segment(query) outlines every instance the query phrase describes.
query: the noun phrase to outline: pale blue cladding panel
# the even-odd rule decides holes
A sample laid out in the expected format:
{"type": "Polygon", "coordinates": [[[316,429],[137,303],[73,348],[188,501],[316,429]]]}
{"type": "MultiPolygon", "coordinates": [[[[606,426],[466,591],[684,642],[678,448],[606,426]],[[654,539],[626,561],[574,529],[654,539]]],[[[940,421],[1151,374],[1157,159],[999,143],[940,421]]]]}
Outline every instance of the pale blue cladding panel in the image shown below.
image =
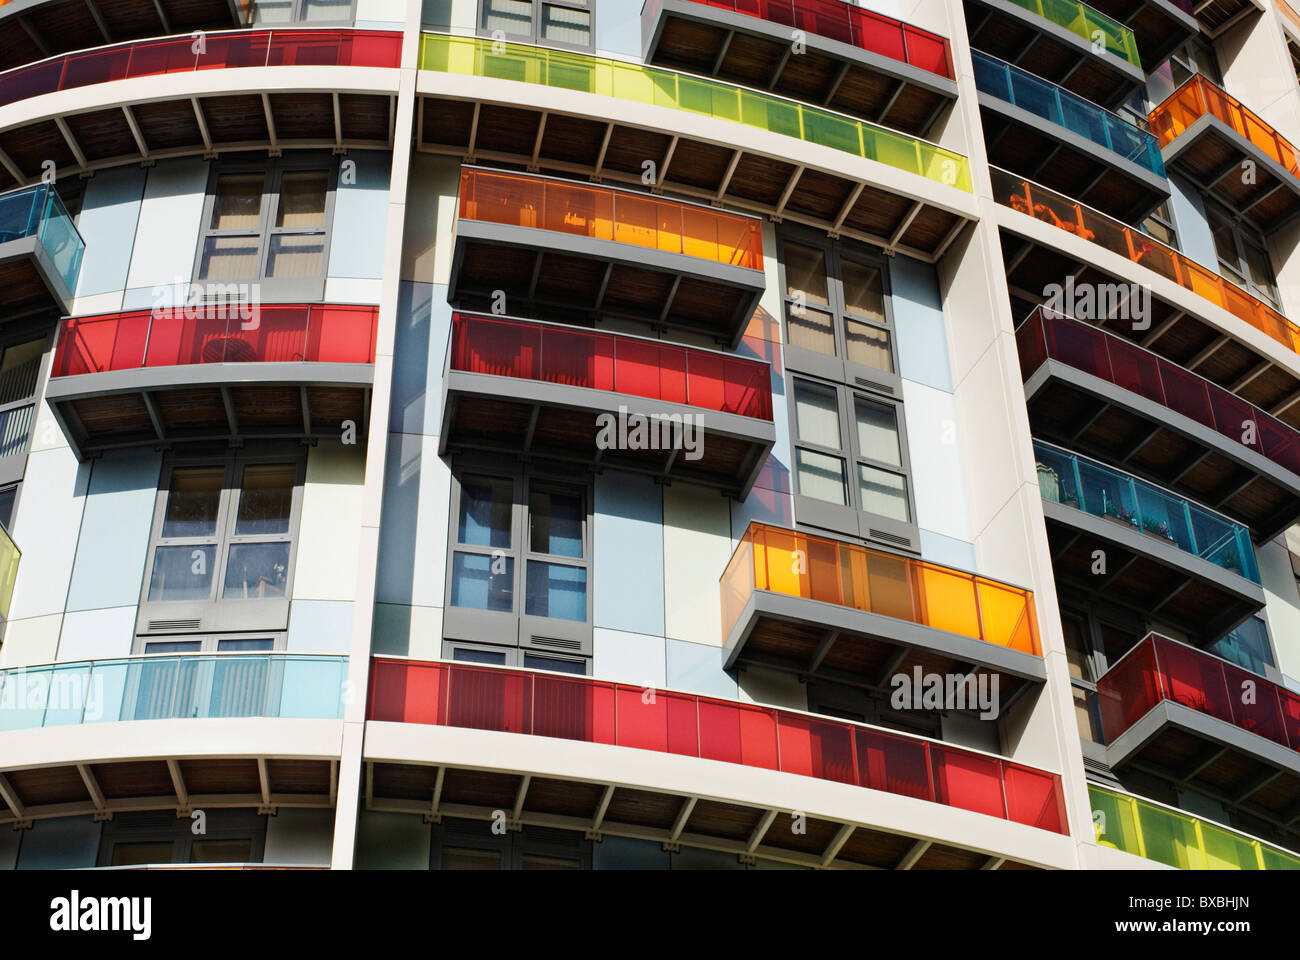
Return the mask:
{"type": "Polygon", "coordinates": [[[440,429],[443,370],[450,328],[451,308],[446,299],[447,285],[404,281],[400,283],[392,381],[392,399],[389,422],[390,432],[436,436],[440,429]]]}
{"type": "Polygon", "coordinates": [[[665,630],[664,601],[662,502],[661,488],[650,478],[609,471],[596,476],[593,548],[594,626],[651,635],[663,635],[665,630]]]}
{"type": "Polygon", "coordinates": [[[900,374],[903,378],[951,393],[953,388],[943,310],[937,274],[934,266],[900,255],[890,261],[889,276],[891,287],[890,305],[892,310],[900,374]]]}
{"type": "Polygon", "coordinates": [[[77,225],[86,246],[75,296],[81,297],[117,291],[125,288],[146,179],[146,170],[136,166],[124,166],[99,172],[87,182],[77,225]]]}
{"type": "Polygon", "coordinates": [[[1213,271],[1218,272],[1218,259],[1213,237],[1199,192],[1180,177],[1171,176],[1169,182],[1172,189],[1170,202],[1179,248],[1183,254],[1213,271]]]}
{"type": "Polygon", "coordinates": [[[336,194],[330,245],[330,256],[327,276],[340,278],[379,279],[383,277],[391,154],[379,151],[351,151],[341,164],[336,194]],[[355,166],[347,167],[350,160],[355,166]]]}
{"type": "Polygon", "coordinates": [[[108,452],[93,463],[77,545],[67,604],[69,612],[138,604],[140,597],[160,473],[161,454],[151,449],[108,452]]]}
{"type": "Polygon", "coordinates": [[[737,682],[723,670],[720,647],[670,639],[666,641],[666,689],[736,700],[738,696],[737,682]]]}

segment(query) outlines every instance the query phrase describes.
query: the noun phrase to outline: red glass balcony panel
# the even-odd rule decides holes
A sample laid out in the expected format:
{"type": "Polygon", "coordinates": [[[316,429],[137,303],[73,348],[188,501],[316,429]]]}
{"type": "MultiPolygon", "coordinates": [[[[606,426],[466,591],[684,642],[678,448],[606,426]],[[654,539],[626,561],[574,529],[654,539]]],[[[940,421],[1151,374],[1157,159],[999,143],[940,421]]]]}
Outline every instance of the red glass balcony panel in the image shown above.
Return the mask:
{"type": "Polygon", "coordinates": [[[749,525],[721,579],[724,639],[729,635],[753,590],[764,590],[839,605],[907,621],[1041,656],[1032,592],[965,572],[826,538],[755,522],[749,525]]]}
{"type": "Polygon", "coordinates": [[[686,255],[756,270],[763,269],[761,225],[759,219],[633,192],[540,177],[467,167],[462,169],[459,198],[459,216],[463,219],[548,230],[686,255]]]}
{"type": "Polygon", "coordinates": [[[453,314],[450,370],[546,382],[629,395],[772,421],[772,405],[769,366],[764,362],[663,342],[532,321],[459,313],[453,314]]]}
{"type": "Polygon", "coordinates": [[[1059,833],[1067,831],[1060,776],[966,749],[857,724],[756,705],[618,683],[496,667],[376,658],[372,660],[367,719],[489,730],[621,746],[713,760],[807,776],[932,801],[1059,833]]]}
{"type": "Polygon", "coordinates": [[[1199,376],[1121,338],[1075,320],[1053,313],[1040,305],[1016,331],[1022,371],[1026,380],[1050,358],[1147,398],[1185,416],[1258,453],[1287,470],[1300,474],[1300,433],[1264,411],[1199,376]],[[1255,429],[1251,444],[1241,443],[1248,434],[1244,425],[1254,423],[1255,429]]]}
{"type": "Polygon", "coordinates": [[[347,66],[397,68],[400,64],[401,32],[345,29],[322,29],[314,30],[248,30],[206,33],[198,50],[193,36],[129,42],[60,56],[0,73],[0,106],[35,96],[116,80],[198,70],[290,65],[347,66]]]}
{"type": "Polygon", "coordinates": [[[1110,744],[1162,701],[1170,701],[1208,715],[1293,750],[1300,750],[1300,698],[1285,688],[1212,655],[1157,634],[1149,634],[1097,681],[1103,737],[1110,744]],[[1253,696],[1245,696],[1247,689],[1253,689],[1253,696]]]}
{"type": "Polygon", "coordinates": [[[57,377],[150,367],[222,362],[288,362],[373,363],[378,317],[378,307],[326,304],[257,306],[244,313],[233,307],[220,310],[204,308],[128,312],[63,320],[51,375],[57,377]]]}
{"type": "Polygon", "coordinates": [[[1300,329],[1276,310],[1218,274],[1194,262],[1176,251],[1106,215],[1000,169],[990,167],[994,196],[997,202],[1087,240],[1156,272],[1217,305],[1294,352],[1300,353],[1300,329]]]}
{"type": "MultiPolygon", "coordinates": [[[[835,0],[694,0],[706,5],[755,17],[848,44],[947,78],[953,78],[948,42],[946,38],[895,19],[835,0]]],[[[653,14],[658,6],[653,3],[649,12],[653,14]]]]}
{"type": "Polygon", "coordinates": [[[1296,148],[1238,100],[1199,74],[1195,74],[1148,114],[1150,127],[1163,147],[1183,133],[1206,114],[1214,116],[1295,177],[1300,178],[1300,164],[1297,160],[1296,148]]]}

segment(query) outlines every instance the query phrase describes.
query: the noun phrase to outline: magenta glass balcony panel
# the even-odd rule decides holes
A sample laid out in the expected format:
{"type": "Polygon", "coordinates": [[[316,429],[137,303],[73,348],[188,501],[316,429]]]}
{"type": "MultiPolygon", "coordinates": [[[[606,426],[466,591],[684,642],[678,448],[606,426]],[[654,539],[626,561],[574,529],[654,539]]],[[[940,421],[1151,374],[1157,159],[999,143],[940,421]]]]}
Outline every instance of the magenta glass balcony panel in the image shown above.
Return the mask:
{"type": "Polygon", "coordinates": [[[1154,642],[1166,698],[1229,723],[1234,723],[1232,708],[1221,661],[1208,657],[1191,648],[1171,643],[1161,638],[1156,638],[1154,642]]]}
{"type": "Polygon", "coordinates": [[[1286,743],[1286,733],[1279,701],[1273,690],[1259,688],[1256,675],[1225,662],[1222,667],[1231,713],[1230,723],[1277,743],[1286,743]]]}
{"type": "Polygon", "coordinates": [[[1172,410],[1200,423],[1213,423],[1213,413],[1206,381],[1192,372],[1179,367],[1167,366],[1161,373],[1164,390],[1164,403],[1172,410]]]}
{"type": "Polygon", "coordinates": [[[1122,388],[1164,406],[1165,399],[1156,357],[1126,341],[1115,339],[1107,339],[1106,344],[1110,360],[1112,382],[1122,388]]]}
{"type": "Polygon", "coordinates": [[[368,719],[453,726],[609,744],[703,758],[824,779],[942,803],[1061,833],[1066,831],[1059,776],[967,750],[850,723],[756,705],[614,683],[509,669],[376,658],[372,662],[368,719]]]}
{"type": "Polygon", "coordinates": [[[1154,647],[1145,641],[1127,654],[1098,681],[1098,698],[1102,729],[1106,742],[1110,743],[1150,710],[1165,696],[1160,674],[1156,666],[1154,647]]]}
{"type": "Polygon", "coordinates": [[[359,66],[395,68],[400,65],[401,32],[342,29],[313,30],[249,30],[205,33],[202,46],[197,53],[191,36],[119,44],[68,54],[0,73],[0,105],[48,93],[118,80],[200,70],[289,65],[359,66]]]}
{"type": "Polygon", "coordinates": [[[458,313],[454,315],[450,364],[452,370],[531,380],[626,394],[767,420],[772,418],[769,368],[766,363],[662,342],[536,322],[458,313]]]}
{"type": "Polygon", "coordinates": [[[1277,694],[1285,742],[1291,745],[1300,745],[1300,697],[1285,688],[1278,687],[1277,694]]]}

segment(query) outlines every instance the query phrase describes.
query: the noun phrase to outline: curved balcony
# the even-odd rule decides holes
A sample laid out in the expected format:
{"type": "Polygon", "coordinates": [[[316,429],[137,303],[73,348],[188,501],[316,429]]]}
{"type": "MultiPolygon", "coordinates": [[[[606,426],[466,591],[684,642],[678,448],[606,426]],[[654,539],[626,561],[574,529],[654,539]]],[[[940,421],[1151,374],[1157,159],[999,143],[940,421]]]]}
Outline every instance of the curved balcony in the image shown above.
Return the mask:
{"type": "Polygon", "coordinates": [[[77,456],[83,459],[108,449],[203,440],[238,441],[252,438],[339,439],[348,420],[364,438],[373,372],[378,307],[323,305],[264,305],[246,308],[235,305],[132,311],[64,320],[45,397],[77,456]]]}
{"type": "Polygon", "coordinates": [[[504,804],[512,821],[656,840],[814,866],[979,866],[991,854],[948,842],[964,827],[966,843],[1009,847],[990,866],[1021,855],[1029,863],[1049,862],[1059,854],[1054,838],[1067,833],[1059,776],[998,757],[868,726],[751,704],[642,687],[533,671],[377,658],[372,661],[365,757],[371,809],[488,820],[504,804]],[[927,823],[927,840],[917,842],[893,829],[893,818],[904,809],[927,823]],[[808,832],[802,835],[772,825],[795,808],[807,814],[808,832]]]}
{"type": "MultiPolygon", "coordinates": [[[[1226,318],[1212,325],[1206,320],[1217,307],[1285,348],[1288,356],[1300,352],[1300,327],[1240,287],[1149,236],[1067,198],[1001,170],[991,168],[994,196],[999,203],[1054,229],[1043,229],[1034,223],[1003,220],[1002,244],[1011,293],[1026,312],[1045,298],[1043,292],[1072,274],[1074,290],[1106,290],[1115,295],[1118,317],[1096,320],[1097,324],[1211,380],[1293,426],[1300,429],[1300,378],[1261,346],[1253,344],[1226,318]],[[1134,282],[1151,289],[1148,315],[1140,325],[1126,306],[1127,297],[1117,295],[1134,282]],[[1134,264],[1153,272],[1149,276],[1132,270],[1134,264]]],[[[1107,304],[1096,303],[1096,312],[1108,314],[1107,304]]]]}
{"type": "Polygon", "coordinates": [[[58,56],[0,74],[0,175],[7,181],[24,182],[40,178],[49,160],[60,170],[79,173],[100,166],[199,152],[308,146],[388,146],[391,142],[391,103],[395,97],[401,42],[401,32],[342,29],[248,30],[206,34],[200,47],[191,35],[116,44],[58,56]],[[364,68],[383,68],[382,77],[358,72],[364,68]],[[357,70],[341,76],[330,68],[357,70]]]}
{"type": "Polygon", "coordinates": [[[1108,763],[1117,772],[1129,768],[1213,798],[1231,808],[1260,817],[1284,831],[1294,829],[1300,816],[1300,696],[1211,654],[1152,633],[1122,657],[1097,681],[1097,698],[1108,763]]]}
{"type": "Polygon", "coordinates": [[[52,0],[9,0],[0,6],[0,70],[26,65],[53,55],[90,48],[105,42],[124,41],[192,32],[196,30],[217,31],[246,26],[248,4],[222,0],[52,0]]]}
{"type": "Polygon", "coordinates": [[[1088,783],[1097,844],[1184,870],[1300,870],[1300,856],[1217,823],[1195,817],[1171,807],[1088,783]]]}
{"type": "Polygon", "coordinates": [[[1207,642],[1216,641],[1245,618],[1264,606],[1265,598],[1247,528],[1184,498],[1105,465],[1035,439],[1034,448],[1056,578],[1092,595],[1129,609],[1146,618],[1158,617],[1207,642]],[[1096,551],[1103,550],[1109,567],[1102,577],[1094,572],[1096,551]]]}
{"type": "Polygon", "coordinates": [[[463,167],[448,296],[449,302],[470,310],[488,311],[502,290],[512,311],[571,323],[580,319],[593,322],[605,317],[636,321],[656,330],[674,329],[711,336],[729,349],[737,348],[765,287],[761,221],[755,218],[633,192],[542,177],[463,167]]]}
{"type": "Polygon", "coordinates": [[[85,244],[55,189],[46,182],[0,194],[0,307],[4,312],[3,321],[43,312],[61,315],[69,309],[79,273],[85,244]]]}
{"type": "Polygon", "coordinates": [[[1082,450],[1207,505],[1247,525],[1258,543],[1275,536],[1300,517],[1300,433],[1224,389],[1123,339],[1040,307],[1018,328],[1017,339],[1031,424],[1035,436],[1082,450]]]}
{"type": "Polygon", "coordinates": [[[1293,220],[1300,211],[1300,160],[1294,147],[1263,120],[1199,73],[1188,79],[1149,115],[1151,129],[1157,134],[1167,164],[1267,233],[1293,220]]]}
{"type": "Polygon", "coordinates": [[[995,678],[1003,713],[1027,690],[1046,679],[1031,592],[962,571],[822,537],[751,522],[721,578],[724,668],[752,664],[889,694],[891,678],[914,670],[995,678]]]}
{"type": "Polygon", "coordinates": [[[948,41],[936,34],[839,0],[645,0],[641,15],[644,61],[766,90],[924,136],[942,110],[957,98],[948,41]],[[802,31],[803,49],[792,57],[791,36],[793,31],[802,31]]]}
{"type": "Polygon", "coordinates": [[[742,499],[751,487],[775,441],[769,364],[740,357],[666,342],[526,320],[455,313],[443,382],[444,398],[439,453],[467,449],[612,468],[715,486],[742,499]]]}
{"type": "Polygon", "coordinates": [[[498,161],[639,184],[652,161],[659,189],[817,226],[928,260],[936,260],[967,219],[975,217],[967,158],[926,141],[834,112],[732,84],[665,69],[540,47],[426,33],[421,44],[417,138],[420,150],[478,161],[498,161]]]}
{"type": "Polygon", "coordinates": [[[995,56],[1049,82],[1058,85],[1095,104],[1114,109],[1143,87],[1145,79],[1133,31],[1090,5],[1072,0],[968,0],[965,13],[973,49],[995,56]],[[1102,49],[1093,46],[1096,37],[1101,37],[1102,49]]]}
{"type": "Polygon", "coordinates": [[[1034,158],[1033,176],[1045,178],[1050,186],[1126,220],[1140,219],[1171,193],[1156,139],[1149,133],[1065,89],[978,51],[971,51],[990,163],[1014,167],[1034,158]]]}
{"type": "Polygon", "coordinates": [[[267,813],[280,806],[331,807],[334,801],[346,656],[297,654],[218,654],[197,656],[149,656],[20,667],[0,671],[0,822],[27,827],[36,819],[85,815],[105,820],[115,812],[172,808],[184,813],[203,807],[254,806],[267,813]]]}

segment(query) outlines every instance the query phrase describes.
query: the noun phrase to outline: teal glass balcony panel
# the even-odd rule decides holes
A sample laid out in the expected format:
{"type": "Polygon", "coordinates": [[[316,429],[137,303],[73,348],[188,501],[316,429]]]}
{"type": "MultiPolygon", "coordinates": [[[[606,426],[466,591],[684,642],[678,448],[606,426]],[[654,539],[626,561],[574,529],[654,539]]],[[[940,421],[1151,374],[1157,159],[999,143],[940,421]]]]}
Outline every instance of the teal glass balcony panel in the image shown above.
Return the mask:
{"type": "Polygon", "coordinates": [[[1034,445],[1042,498],[1127,525],[1259,585],[1261,580],[1248,530],[1243,525],[1134,476],[1036,439],[1034,445]]]}
{"type": "Polygon", "coordinates": [[[75,290],[85,246],[84,242],[60,198],[51,185],[42,183],[0,194],[0,245],[29,237],[37,237],[54,263],[55,269],[70,293],[75,290]]]}
{"type": "Polygon", "coordinates": [[[0,671],[0,731],[104,722],[163,719],[257,717],[311,719],[340,719],[343,714],[343,693],[348,657],[333,655],[278,654],[217,654],[177,656],[150,656],[21,667],[0,671]]]}
{"type": "Polygon", "coordinates": [[[1153,135],[1116,115],[1056,85],[979,51],[972,51],[976,83],[979,91],[1027,111],[1049,122],[1062,127],[1123,158],[1137,164],[1162,178],[1167,176],[1157,140],[1153,135]]]}

